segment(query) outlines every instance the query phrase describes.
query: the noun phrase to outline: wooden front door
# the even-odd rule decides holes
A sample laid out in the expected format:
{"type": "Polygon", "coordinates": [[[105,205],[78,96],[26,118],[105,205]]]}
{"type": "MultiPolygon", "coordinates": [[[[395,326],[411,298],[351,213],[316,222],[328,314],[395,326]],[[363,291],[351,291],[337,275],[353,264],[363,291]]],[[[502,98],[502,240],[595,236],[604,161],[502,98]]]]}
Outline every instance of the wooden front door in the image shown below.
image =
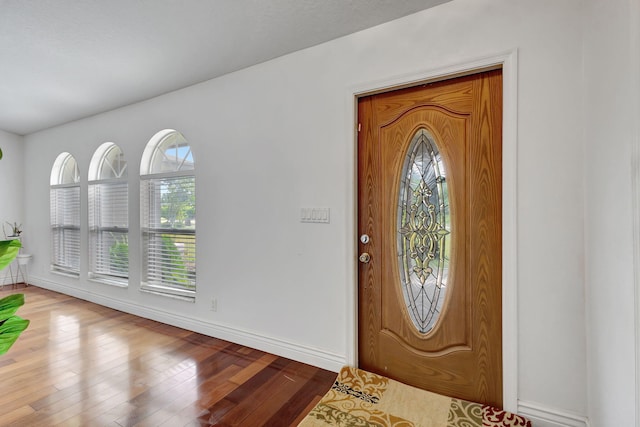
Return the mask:
{"type": "Polygon", "coordinates": [[[502,407],[501,223],[502,219],[502,73],[500,69],[362,98],[358,101],[358,194],[359,272],[358,349],[359,367],[425,389],[446,395],[502,407]]]}

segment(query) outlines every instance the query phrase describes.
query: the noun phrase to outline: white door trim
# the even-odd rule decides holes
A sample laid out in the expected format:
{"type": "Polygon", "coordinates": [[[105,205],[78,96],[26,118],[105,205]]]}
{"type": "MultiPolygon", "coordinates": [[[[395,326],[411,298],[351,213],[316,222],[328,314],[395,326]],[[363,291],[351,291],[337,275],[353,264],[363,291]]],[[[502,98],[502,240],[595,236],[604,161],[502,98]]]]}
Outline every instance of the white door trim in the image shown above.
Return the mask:
{"type": "MultiPolygon", "coordinates": [[[[640,124],[637,120],[633,120],[633,131],[631,168],[632,176],[632,197],[634,265],[634,290],[635,302],[634,306],[635,354],[635,426],[640,427],[640,124]]],[[[633,112],[637,115],[640,111],[640,83],[637,76],[640,71],[640,43],[637,39],[640,35],[640,5],[636,2],[630,2],[630,24],[631,32],[630,43],[631,75],[634,76],[632,85],[633,101],[633,112]]]]}
{"type": "Polygon", "coordinates": [[[635,342],[635,362],[636,366],[635,371],[635,423],[636,427],[640,427],[640,144],[638,130],[635,130],[634,141],[632,145],[632,157],[631,161],[632,165],[631,169],[632,175],[632,203],[633,225],[633,246],[634,288],[634,320],[635,342]]]}
{"type": "Polygon", "coordinates": [[[517,49],[508,52],[407,75],[398,76],[375,82],[367,82],[355,85],[348,89],[348,135],[352,135],[352,142],[347,149],[346,157],[350,159],[354,169],[347,206],[351,206],[351,215],[345,215],[346,221],[347,255],[351,261],[347,266],[347,283],[353,283],[346,291],[345,318],[347,322],[346,342],[346,352],[347,364],[357,366],[357,294],[357,162],[357,98],[366,94],[388,91],[410,86],[427,81],[432,81],[459,76],[502,66],[503,74],[503,198],[503,235],[502,250],[503,268],[502,272],[503,356],[503,405],[506,410],[516,412],[518,407],[518,384],[517,265],[517,97],[517,49]]]}

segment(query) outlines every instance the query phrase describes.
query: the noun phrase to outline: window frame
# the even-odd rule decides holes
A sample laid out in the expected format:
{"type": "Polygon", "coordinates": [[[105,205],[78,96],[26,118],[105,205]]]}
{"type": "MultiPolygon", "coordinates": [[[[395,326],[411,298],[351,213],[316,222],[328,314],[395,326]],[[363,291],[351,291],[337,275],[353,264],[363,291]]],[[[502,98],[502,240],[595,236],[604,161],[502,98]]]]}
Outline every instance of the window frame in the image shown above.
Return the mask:
{"type": "Polygon", "coordinates": [[[80,274],[81,252],[81,188],[79,168],[75,157],[66,151],[58,155],[52,167],[50,178],[50,245],[51,251],[50,272],[78,278],[80,274]],[[70,198],[65,195],[71,192],[67,189],[75,189],[77,200],[73,200],[76,210],[70,210],[68,205],[70,198]],[[66,174],[70,159],[75,163],[70,182],[63,182],[68,180],[66,174]],[[64,206],[60,207],[61,194],[65,194],[64,201],[64,206]],[[66,223],[69,217],[77,220],[66,223]],[[64,237],[68,234],[77,236],[74,237],[64,237]],[[65,263],[57,262],[61,260],[69,261],[65,263]],[[73,254],[75,245],[77,255],[73,254]]]}
{"type": "MultiPolygon", "coordinates": [[[[106,142],[96,149],[92,158],[89,169],[88,192],[88,202],[89,248],[88,252],[89,260],[89,267],[88,276],[90,280],[114,286],[127,287],[130,279],[129,264],[130,257],[129,248],[129,198],[128,165],[125,158],[124,165],[120,164],[117,172],[108,157],[116,150],[119,157],[124,159],[124,154],[120,146],[112,142],[106,142]],[[126,239],[127,251],[126,274],[117,274],[112,271],[106,271],[105,267],[108,263],[111,270],[110,262],[105,261],[104,249],[102,249],[102,241],[109,241],[109,238],[101,238],[104,233],[112,234],[116,233],[126,239]],[[100,193],[102,188],[109,192],[110,187],[124,187],[125,195],[123,204],[117,207],[124,212],[125,219],[120,226],[114,225],[104,226],[101,207],[104,195],[96,196],[96,192],[100,193]],[[115,177],[103,178],[103,170],[107,165],[114,173],[115,177]]],[[[116,238],[112,245],[118,243],[116,238]]],[[[122,200],[117,197],[116,202],[122,200]]]]}
{"type": "Polygon", "coordinates": [[[196,228],[178,228],[174,226],[160,227],[161,219],[158,209],[161,209],[162,201],[157,194],[161,187],[172,180],[186,179],[190,181],[194,198],[193,209],[196,205],[195,196],[196,177],[195,172],[195,161],[192,160],[193,168],[183,169],[187,156],[193,157],[192,147],[179,132],[168,129],[156,134],[147,145],[143,154],[140,171],[140,232],[142,257],[141,268],[141,282],[140,289],[143,291],[171,297],[194,301],[197,289],[196,260],[196,228]],[[172,241],[183,239],[186,244],[183,255],[189,252],[189,256],[180,261],[192,262],[193,270],[186,270],[184,278],[190,281],[191,285],[181,285],[154,279],[163,276],[165,261],[168,256],[162,242],[165,236],[170,236],[172,241]],[[162,151],[161,148],[168,138],[172,138],[177,148],[188,147],[187,155],[182,159],[176,158],[177,170],[169,171],[154,172],[154,165],[161,165],[155,161],[162,151]],[[154,264],[158,268],[152,268],[149,264],[154,264]]]}

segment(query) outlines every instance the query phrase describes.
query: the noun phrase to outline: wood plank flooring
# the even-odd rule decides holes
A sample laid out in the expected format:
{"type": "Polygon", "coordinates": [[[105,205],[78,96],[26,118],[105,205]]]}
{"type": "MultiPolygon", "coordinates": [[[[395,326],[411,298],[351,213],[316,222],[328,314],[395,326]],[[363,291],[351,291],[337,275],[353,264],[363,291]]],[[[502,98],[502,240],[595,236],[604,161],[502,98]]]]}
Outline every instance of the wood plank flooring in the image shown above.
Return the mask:
{"type": "Polygon", "coordinates": [[[333,384],[335,373],[246,347],[134,316],[64,295],[35,287],[12,289],[6,286],[0,293],[0,298],[13,293],[25,293],[26,304],[16,314],[31,320],[31,324],[6,355],[0,357],[0,426],[211,426],[295,426],[333,384]]]}

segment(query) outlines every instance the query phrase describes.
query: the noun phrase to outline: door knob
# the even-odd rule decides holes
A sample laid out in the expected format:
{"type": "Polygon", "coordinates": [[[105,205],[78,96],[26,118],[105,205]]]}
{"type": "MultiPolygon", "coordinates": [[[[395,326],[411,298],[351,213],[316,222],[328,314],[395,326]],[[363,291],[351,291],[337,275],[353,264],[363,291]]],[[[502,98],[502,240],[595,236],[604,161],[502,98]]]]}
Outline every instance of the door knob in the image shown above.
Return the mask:
{"type": "Polygon", "coordinates": [[[370,254],[365,252],[366,253],[362,253],[359,257],[359,261],[362,263],[369,263],[371,258],[370,254]]]}

